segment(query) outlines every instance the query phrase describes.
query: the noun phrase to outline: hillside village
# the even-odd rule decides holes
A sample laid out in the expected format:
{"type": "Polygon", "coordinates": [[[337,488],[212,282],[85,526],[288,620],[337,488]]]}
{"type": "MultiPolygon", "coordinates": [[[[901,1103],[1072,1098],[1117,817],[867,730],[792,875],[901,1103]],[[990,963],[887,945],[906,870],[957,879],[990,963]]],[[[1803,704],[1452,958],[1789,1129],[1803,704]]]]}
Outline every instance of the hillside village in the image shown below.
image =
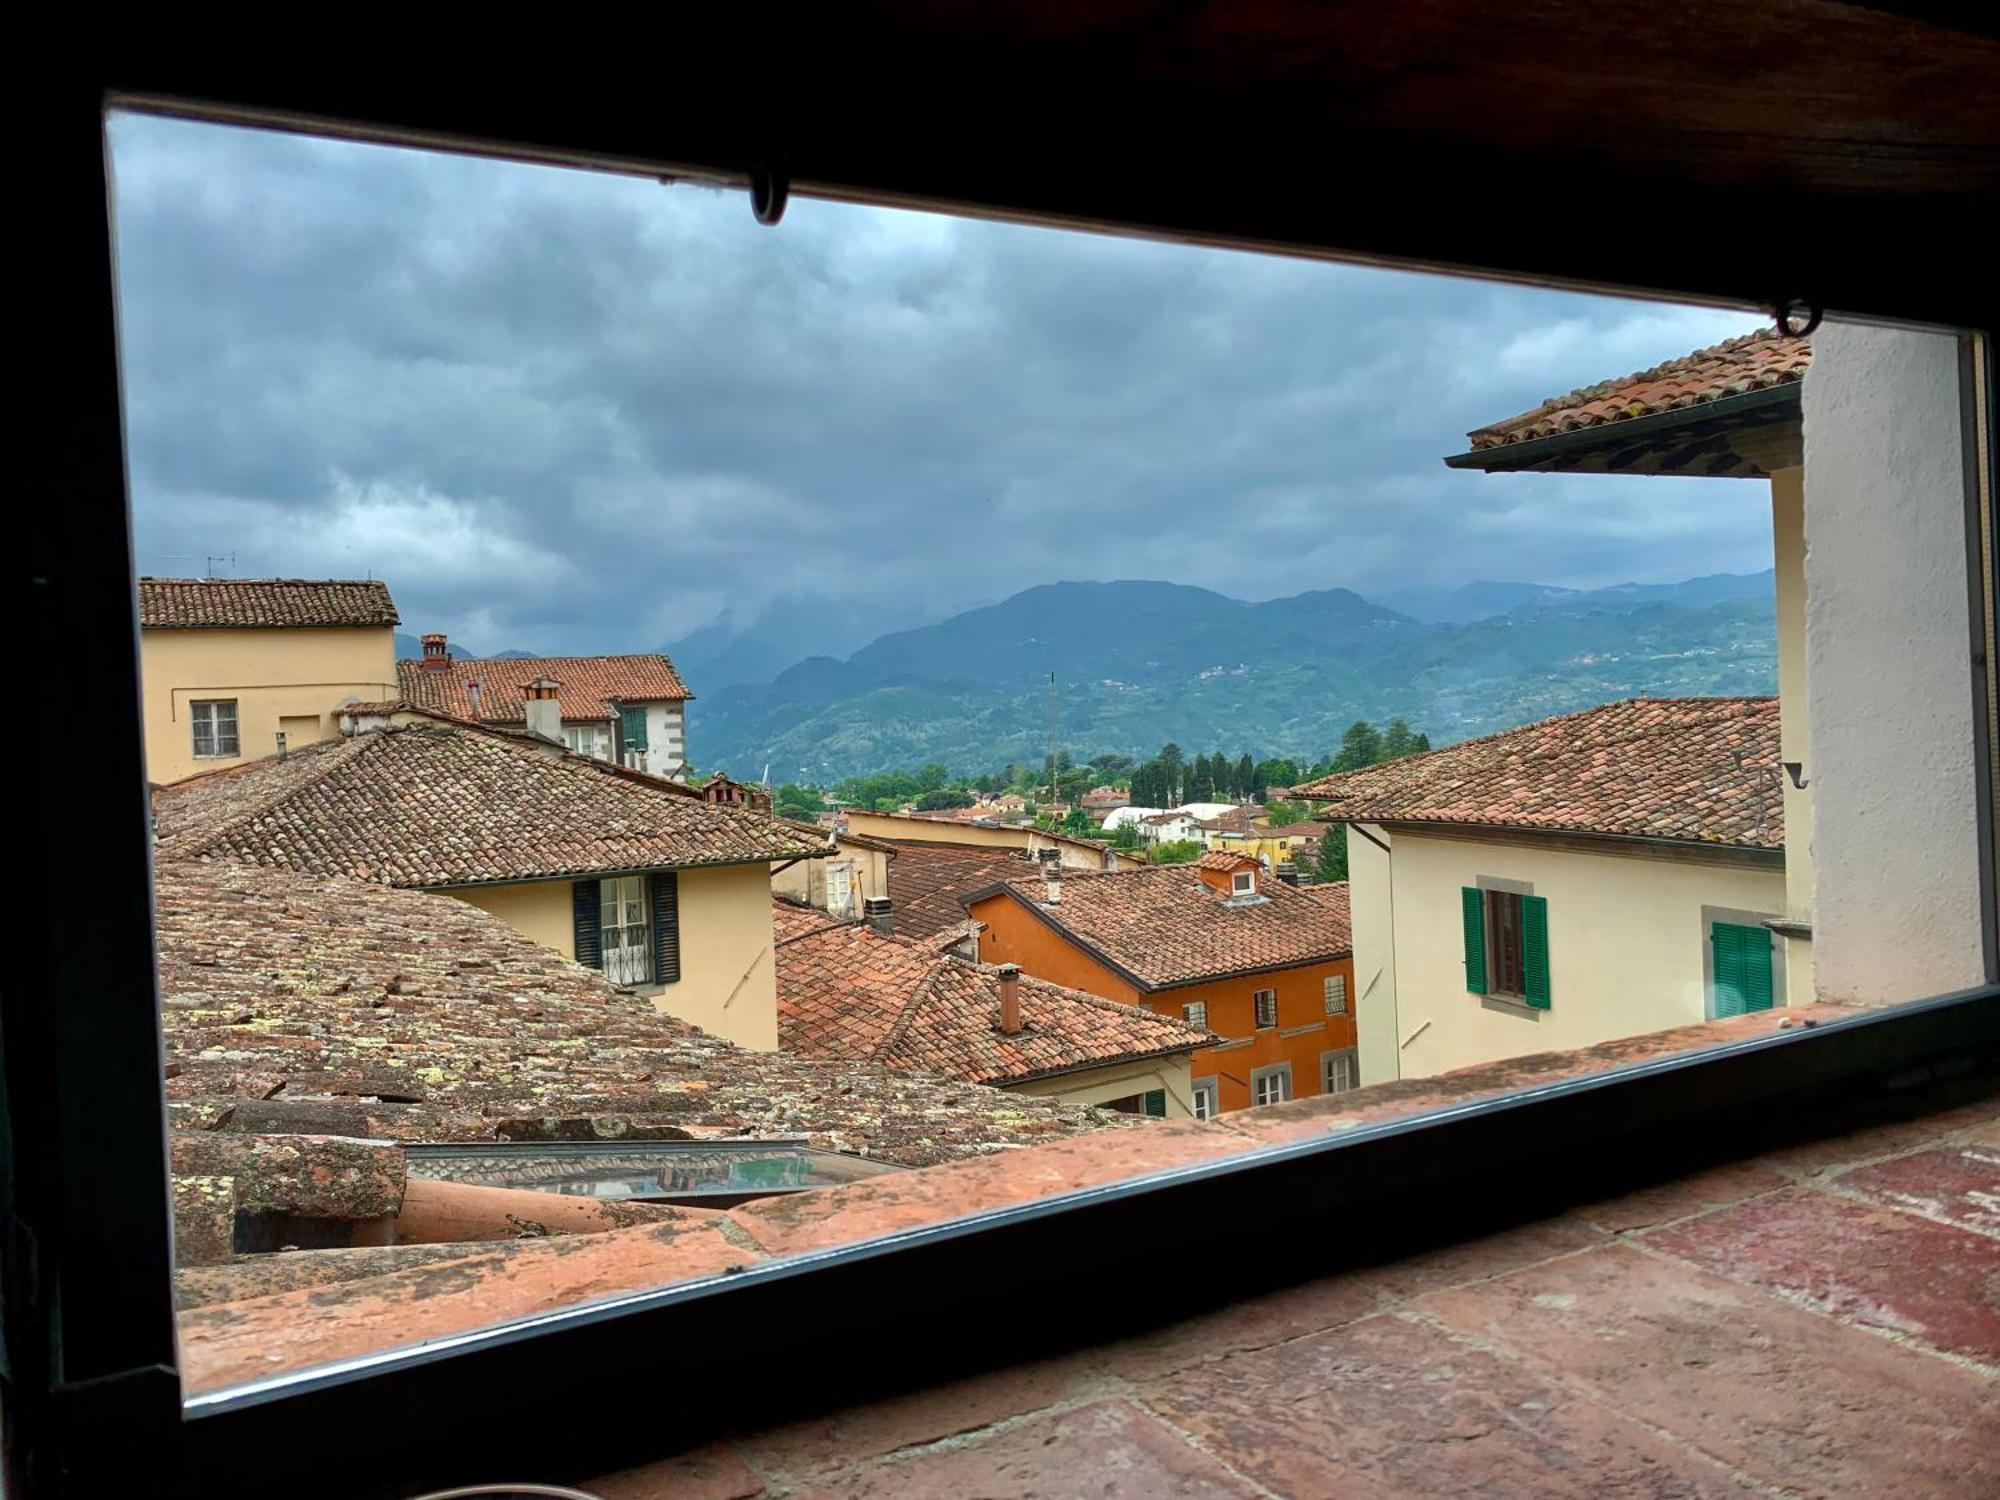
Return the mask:
{"type": "Polygon", "coordinates": [[[1358,725],[1320,766],[1211,754],[1046,762],[1039,801],[1027,770],[929,795],[815,799],[692,770],[702,753],[693,689],[665,654],[464,659],[438,631],[397,660],[398,605],[384,580],[141,579],[138,596],[161,915],[159,939],[185,1301],[191,1308],[367,1274],[456,1244],[694,1224],[733,1206],[1090,1134],[1229,1119],[1291,1101],[1466,1074],[1514,1059],[1592,1049],[1813,1003],[1808,855],[1785,840],[1807,811],[1797,391],[1810,365],[1806,340],[1762,333],[1558,401],[1474,433],[1457,469],[1590,469],[1732,473],[1768,490],[1775,525],[1781,697],[1630,699],[1436,748],[1409,724],[1358,725]]]}

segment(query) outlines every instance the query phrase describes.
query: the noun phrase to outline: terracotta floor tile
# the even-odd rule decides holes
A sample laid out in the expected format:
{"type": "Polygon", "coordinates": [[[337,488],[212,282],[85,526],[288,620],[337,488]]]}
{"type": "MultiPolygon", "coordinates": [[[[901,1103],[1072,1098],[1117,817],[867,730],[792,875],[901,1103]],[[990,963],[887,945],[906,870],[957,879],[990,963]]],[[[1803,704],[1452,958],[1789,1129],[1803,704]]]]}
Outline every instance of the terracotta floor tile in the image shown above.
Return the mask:
{"type": "Polygon", "coordinates": [[[748,1500],[764,1493],[764,1484],[727,1444],[713,1444],[658,1462],[589,1481],[584,1488],[599,1500],[748,1500]]]}
{"type": "Polygon", "coordinates": [[[1348,1327],[1265,1351],[1231,1357],[1158,1383],[1143,1392],[1146,1403],[1241,1473],[1286,1496],[1397,1497],[1679,1497],[1746,1494],[1745,1486],[1712,1461],[1670,1442],[1520,1365],[1406,1318],[1381,1314],[1348,1327]]]}
{"type": "Polygon", "coordinates": [[[1137,1381],[1176,1371],[1235,1351],[1258,1348],[1354,1322],[1377,1311],[1381,1297],[1375,1284],[1355,1274],[1324,1278],[1264,1296],[1254,1297],[1151,1333],[1105,1345],[1089,1354],[1093,1362],[1110,1374],[1137,1381]]]}
{"type": "Polygon", "coordinates": [[[977,1497],[982,1500],[1179,1500],[1253,1496],[1255,1491],[1144,1412],[1124,1400],[1108,1400],[1065,1412],[1050,1414],[967,1444],[941,1447],[906,1458],[882,1462],[798,1494],[798,1500],[939,1500],[977,1497]]]}
{"type": "Polygon", "coordinates": [[[1897,1121],[1768,1153],[1759,1159],[1766,1166],[1795,1177],[1814,1177],[1893,1155],[1914,1151],[1937,1143],[1956,1129],[1965,1129],[1965,1122],[1956,1118],[1963,1112],[1953,1112],[1953,1116],[1932,1116],[1910,1121],[1897,1121]]]}
{"type": "Polygon", "coordinates": [[[1495,1234],[1434,1250],[1360,1273],[1391,1292],[1405,1297],[1503,1274],[1543,1260],[1610,1242],[1602,1228],[1567,1215],[1527,1223],[1495,1234]]]}
{"type": "Polygon", "coordinates": [[[961,1434],[1080,1395],[1094,1372],[1077,1360],[1053,1360],[1028,1364],[899,1396],[773,1429],[741,1441],[740,1447],[758,1470],[768,1475],[806,1476],[835,1467],[961,1434]]]}
{"type": "Polygon", "coordinates": [[[1644,1189],[1576,1210],[1577,1216],[1609,1232],[1618,1233],[1651,1227],[1785,1187],[1791,1179],[1755,1162],[1734,1163],[1644,1189]]]}
{"type": "Polygon", "coordinates": [[[1620,1244],[1471,1286],[1429,1294],[1414,1305],[1451,1326],[1532,1358],[1541,1370],[1771,1483],[1823,1495],[1987,1496],[2000,1491],[2000,1394],[1978,1374],[1926,1353],[1907,1349],[1688,1264],[1620,1244]]]}
{"type": "Polygon", "coordinates": [[[1996,1127],[1993,1143],[1970,1139],[1845,1172],[1829,1179],[1826,1185],[1836,1191],[1851,1192],[1940,1221],[1988,1235],[2000,1236],[2000,1127],[1996,1127]]]}
{"type": "Polygon", "coordinates": [[[1913,1336],[1934,1346],[2000,1366],[2000,1241],[1906,1213],[1801,1186],[1646,1233],[1645,1244],[1851,1322],[1913,1336]]]}

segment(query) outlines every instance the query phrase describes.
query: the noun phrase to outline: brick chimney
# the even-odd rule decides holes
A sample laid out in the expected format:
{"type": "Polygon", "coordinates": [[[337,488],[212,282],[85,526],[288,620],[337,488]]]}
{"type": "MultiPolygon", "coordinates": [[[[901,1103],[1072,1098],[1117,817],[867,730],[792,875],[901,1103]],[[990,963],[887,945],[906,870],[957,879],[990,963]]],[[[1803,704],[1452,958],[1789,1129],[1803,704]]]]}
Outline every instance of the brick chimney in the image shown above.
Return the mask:
{"type": "Polygon", "coordinates": [[[1020,1032],[1023,1024],[1020,1009],[1021,971],[1017,965],[1007,964],[999,967],[999,1029],[1004,1035],[1013,1036],[1020,1032]]]}
{"type": "Polygon", "coordinates": [[[885,936],[891,935],[893,928],[893,911],[891,899],[887,897],[871,897],[863,899],[863,918],[875,931],[885,936]]]}
{"type": "Polygon", "coordinates": [[[545,739],[562,743],[562,720],[559,697],[561,685],[552,678],[541,676],[522,686],[526,722],[529,732],[545,739]]]}
{"type": "Polygon", "coordinates": [[[447,635],[440,633],[425,633],[421,638],[422,651],[421,666],[433,670],[449,667],[451,660],[447,645],[447,635]]]}

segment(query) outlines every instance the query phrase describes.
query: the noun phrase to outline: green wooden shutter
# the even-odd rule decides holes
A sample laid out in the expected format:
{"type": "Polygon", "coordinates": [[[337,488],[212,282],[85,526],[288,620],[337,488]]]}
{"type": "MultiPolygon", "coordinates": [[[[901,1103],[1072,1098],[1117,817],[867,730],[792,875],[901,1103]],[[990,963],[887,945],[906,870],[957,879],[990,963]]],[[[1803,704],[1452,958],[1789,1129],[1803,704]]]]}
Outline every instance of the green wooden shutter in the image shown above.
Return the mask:
{"type": "Polygon", "coordinates": [[[1550,1005],[1549,941],[1547,927],[1547,899],[1536,896],[1523,896],[1522,901],[1523,931],[1523,960],[1525,999],[1529,1007],[1547,1009],[1550,1005]]]}
{"type": "Polygon", "coordinates": [[[1767,928],[1717,922],[1711,927],[1713,1010],[1718,1019],[1770,1008],[1773,1002],[1772,947],[1771,934],[1767,928]]]}
{"type": "Polygon", "coordinates": [[[1483,893],[1475,887],[1462,888],[1462,903],[1466,988],[1470,993],[1487,994],[1486,951],[1483,893]]]}
{"type": "Polygon", "coordinates": [[[642,751],[648,749],[646,710],[645,705],[622,705],[619,709],[621,748],[625,751],[642,751]]]}
{"type": "Polygon", "coordinates": [[[574,953],[577,962],[588,967],[602,969],[600,894],[599,881],[576,881],[572,884],[574,953]]]}
{"type": "Polygon", "coordinates": [[[1146,1092],[1143,1096],[1143,1114],[1153,1117],[1166,1117],[1166,1092],[1161,1089],[1146,1092]]]}
{"type": "Polygon", "coordinates": [[[662,984],[675,983],[681,976],[681,968],[677,871],[656,872],[648,878],[651,905],[654,982],[662,984]]]}

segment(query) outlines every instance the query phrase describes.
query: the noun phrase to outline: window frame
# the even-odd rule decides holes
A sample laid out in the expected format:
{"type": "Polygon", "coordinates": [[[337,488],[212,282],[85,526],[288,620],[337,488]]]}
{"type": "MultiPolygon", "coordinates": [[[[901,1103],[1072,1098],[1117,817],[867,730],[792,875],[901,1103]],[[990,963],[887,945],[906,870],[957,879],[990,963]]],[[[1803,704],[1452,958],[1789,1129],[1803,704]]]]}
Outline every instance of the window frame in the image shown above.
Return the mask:
{"type": "MultiPolygon", "coordinates": [[[[62,455],[30,533],[38,588],[27,592],[33,693],[45,715],[66,715],[74,688],[58,665],[91,647],[112,723],[94,747],[97,795],[78,798],[73,763],[50,747],[24,746],[30,793],[64,818],[61,839],[46,812],[29,829],[46,856],[45,888],[31,894],[17,981],[0,992],[9,1095],[0,1135],[10,1252],[6,1268],[8,1461],[46,1475],[134,1463],[156,1485],[166,1465],[203,1477],[206,1494],[253,1493],[270,1475],[257,1464],[315,1453],[316,1482],[380,1476],[414,1399],[479,1415],[522,1444],[532,1440],[509,1417],[548,1399],[550,1362],[601,1378],[704,1327],[714,1348],[745,1319],[796,1335],[830,1306],[868,1307],[875,1340],[890,1333],[879,1311],[913,1285],[969,1289],[1023,1267],[1088,1266],[1080,1247],[1134,1242],[1106,1226],[1238,1223],[1295,1188],[1324,1214],[1367,1205],[1356,1182],[1398,1181],[1396,1200],[1416,1207],[1443,1182],[1476,1186],[1479,1172],[1561,1160],[1593,1132],[1622,1140],[1657,1125],[1655,1170],[1699,1162],[1686,1117],[1765,1119],[1775,1098],[1809,1098],[1812,1118],[1832,1123],[1853,1091],[1988,1055],[2000,1039],[2000,963],[1995,954],[1992,784],[1985,676],[1974,681],[1987,982],[1972,989],[1469,1106],[1442,1118],[1393,1122],[1031,1204],[837,1251],[494,1330],[439,1348],[406,1350],[183,1404],[176,1375],[158,1029],[148,1008],[88,1003],[148,983],[153,963],[131,568],[108,233],[103,108],[114,98],[182,114],[466,149],[477,129],[481,152],[545,161],[663,165],[655,151],[622,158],[606,139],[560,145],[564,122],[531,106],[512,122],[446,99],[433,116],[398,108],[396,91],[326,90],[283,72],[193,71],[170,51],[139,68],[110,50],[57,64],[30,84],[42,233],[27,237],[44,290],[40,343],[62,350],[43,397],[61,412],[41,450],[62,455]],[[100,875],[104,898],[88,931],[48,893],[100,875]],[[701,1315],[727,1303],[732,1322],[701,1315]]],[[[1105,199],[1015,188],[1048,221],[1322,255],[1335,233],[1394,233],[1400,240],[1346,244],[1349,255],[1410,264],[1470,242],[1458,265],[1567,285],[1680,287],[1720,299],[1785,279],[1723,269],[1775,253],[1803,287],[1819,276],[1840,308],[1965,326],[1988,335],[1978,349],[1990,435],[2000,306],[1990,285],[1843,258],[1821,246],[1694,248],[1694,269],[1670,257],[1625,259],[1601,236],[1571,248],[1553,234],[1505,243],[1451,221],[1269,219],[1224,180],[1178,219],[1140,191],[1100,224],[1080,206],[1105,199]]],[[[1003,204],[976,164],[913,195],[890,172],[847,187],[846,196],[934,204],[948,183],[963,205],[1003,204]]],[[[1992,528],[1968,562],[1977,629],[1991,622],[1992,528]]],[[[1855,215],[1860,193],[1780,187],[1779,199],[1855,215]]],[[[697,130],[687,158],[736,183],[745,168],[697,130]]],[[[1965,458],[1985,496],[1995,492],[1995,454],[1965,458]]],[[[1636,1183],[1645,1169],[1627,1155],[1604,1170],[1636,1183]]],[[[1025,184],[1044,165],[1017,151],[1025,184]]],[[[1697,206],[1722,198],[1713,186],[1690,191],[1697,206]]]]}
{"type": "Polygon", "coordinates": [[[1219,1116],[1219,1080],[1214,1074],[1191,1079],[1190,1096],[1190,1112],[1192,1117],[1198,1120],[1209,1120],[1219,1116]],[[1203,1103],[1205,1099],[1206,1103],[1205,1113],[1203,1103]]]}
{"type": "Polygon", "coordinates": [[[1358,1047],[1347,1047],[1326,1050],[1321,1055],[1321,1095],[1328,1096],[1348,1092],[1360,1087],[1358,1063],[1358,1047]],[[1332,1075],[1336,1066],[1344,1061],[1348,1066],[1351,1080],[1342,1088],[1332,1087],[1332,1075]]]}
{"type": "Polygon", "coordinates": [[[1290,1102],[1297,1097],[1294,1085],[1292,1062],[1287,1060],[1252,1068],[1249,1081],[1252,1107],[1290,1102]],[[1277,1086],[1276,1097],[1259,1097],[1266,1087],[1274,1082],[1277,1086]]]}
{"type": "Polygon", "coordinates": [[[1486,948],[1486,993],[1489,997],[1525,1003],[1527,992],[1525,941],[1526,924],[1525,893],[1508,887],[1481,886],[1486,948]],[[1511,956],[1504,943],[1502,930],[1511,926],[1514,940],[1511,956]],[[1511,911],[1511,924],[1501,921],[1503,910],[1511,911]],[[1517,977],[1519,983],[1509,984],[1508,980],[1517,977]]]}
{"type": "Polygon", "coordinates": [[[1267,1030],[1279,1028],[1280,1023],[1278,993],[1275,988],[1253,990],[1253,1030],[1267,1030]],[[1269,1020],[1264,1020],[1267,1000],[1269,1020]]]}
{"type": "Polygon", "coordinates": [[[1342,1016],[1348,1014],[1347,977],[1343,972],[1324,977],[1323,992],[1324,1014],[1331,1016],[1342,1016]]]}
{"type": "Polygon", "coordinates": [[[1182,1020],[1187,1024],[1208,1028],[1208,1009],[1206,1000],[1199,1000],[1185,1003],[1181,1006],[1182,1020]]]}
{"type": "Polygon", "coordinates": [[[191,699],[188,706],[191,737],[191,755],[198,760],[241,759],[240,699],[191,699]],[[229,750],[219,749],[218,710],[226,706],[229,712],[229,750]],[[200,747],[204,727],[214,748],[205,751],[200,747]]]}

